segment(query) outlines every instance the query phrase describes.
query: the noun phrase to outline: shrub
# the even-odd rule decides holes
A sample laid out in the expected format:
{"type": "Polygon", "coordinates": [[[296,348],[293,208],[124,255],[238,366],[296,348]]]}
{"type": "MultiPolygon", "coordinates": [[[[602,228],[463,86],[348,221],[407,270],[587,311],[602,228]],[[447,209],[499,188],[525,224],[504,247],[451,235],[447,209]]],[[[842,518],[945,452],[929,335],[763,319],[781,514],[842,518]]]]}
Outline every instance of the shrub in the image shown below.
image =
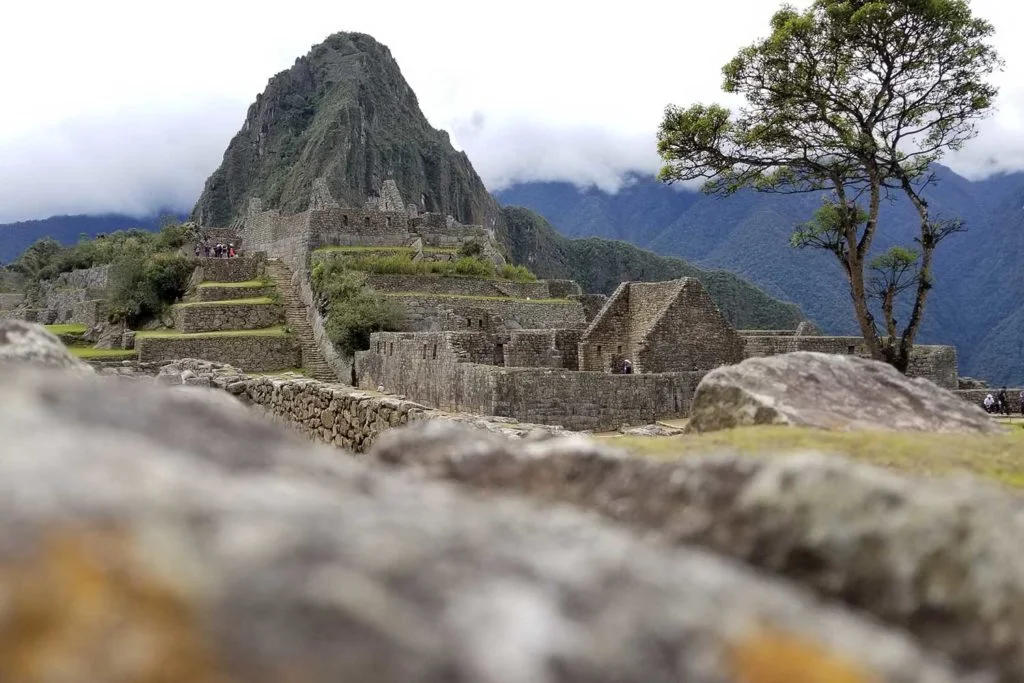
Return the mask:
{"type": "Polygon", "coordinates": [[[404,314],[401,308],[393,299],[379,294],[367,285],[365,273],[347,270],[341,261],[316,264],[311,273],[312,286],[320,301],[322,311],[326,313],[326,331],[329,338],[343,355],[350,356],[356,351],[368,349],[372,331],[396,331],[401,325],[404,314]]]}
{"type": "Polygon", "coordinates": [[[479,258],[484,253],[484,248],[482,244],[475,240],[470,240],[461,244],[458,253],[460,257],[479,258]]]}
{"type": "Polygon", "coordinates": [[[453,265],[453,269],[455,274],[468,277],[487,278],[493,278],[495,274],[494,264],[488,261],[472,257],[462,257],[455,261],[453,265]]]}
{"type": "Polygon", "coordinates": [[[524,266],[520,265],[505,264],[501,269],[499,275],[501,278],[518,282],[532,282],[537,280],[537,277],[524,266]]]}
{"type": "Polygon", "coordinates": [[[110,275],[111,288],[110,305],[110,318],[113,322],[124,321],[133,326],[160,315],[172,304],[183,296],[196,265],[194,259],[177,255],[166,254],[148,255],[142,252],[122,254],[112,265],[110,275]]]}

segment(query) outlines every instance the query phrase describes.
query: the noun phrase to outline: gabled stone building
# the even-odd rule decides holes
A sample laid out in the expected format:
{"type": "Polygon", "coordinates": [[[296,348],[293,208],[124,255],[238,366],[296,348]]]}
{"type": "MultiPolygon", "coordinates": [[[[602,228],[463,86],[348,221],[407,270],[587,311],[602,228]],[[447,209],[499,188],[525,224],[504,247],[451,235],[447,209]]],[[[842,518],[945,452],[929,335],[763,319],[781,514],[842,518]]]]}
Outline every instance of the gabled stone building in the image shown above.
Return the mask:
{"type": "Polygon", "coordinates": [[[580,370],[618,372],[624,359],[629,359],[636,373],[708,371],[722,365],[740,362],[744,357],[742,340],[720,311],[699,281],[692,277],[664,282],[625,282],[620,285],[591,323],[581,339],[579,354],[580,370]]]}

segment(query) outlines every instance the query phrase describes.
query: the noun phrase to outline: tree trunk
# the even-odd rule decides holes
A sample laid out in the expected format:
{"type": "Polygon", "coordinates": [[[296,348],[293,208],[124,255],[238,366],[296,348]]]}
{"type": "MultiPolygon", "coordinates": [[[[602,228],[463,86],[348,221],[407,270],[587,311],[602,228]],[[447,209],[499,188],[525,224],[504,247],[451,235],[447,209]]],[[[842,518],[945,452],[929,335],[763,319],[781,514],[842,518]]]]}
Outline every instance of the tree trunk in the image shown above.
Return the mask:
{"type": "Polygon", "coordinates": [[[886,360],[881,341],[878,335],[873,315],[870,310],[867,301],[863,269],[863,262],[851,253],[849,257],[848,269],[851,296],[858,324],[865,342],[873,359],[880,360],[886,360]]]}

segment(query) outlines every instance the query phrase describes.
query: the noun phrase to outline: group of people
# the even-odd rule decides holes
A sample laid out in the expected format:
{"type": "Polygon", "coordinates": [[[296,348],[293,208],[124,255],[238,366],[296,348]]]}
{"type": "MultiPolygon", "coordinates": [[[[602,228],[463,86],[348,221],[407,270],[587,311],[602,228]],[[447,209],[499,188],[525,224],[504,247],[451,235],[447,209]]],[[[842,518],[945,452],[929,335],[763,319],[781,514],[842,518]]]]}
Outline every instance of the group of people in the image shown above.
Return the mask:
{"type": "Polygon", "coordinates": [[[198,257],[202,254],[206,257],[229,258],[233,258],[237,256],[237,252],[233,243],[226,244],[218,242],[211,247],[209,244],[204,242],[201,246],[198,242],[195,246],[195,256],[198,257]]]}
{"type": "MultiPolygon", "coordinates": [[[[991,392],[987,394],[983,401],[984,408],[988,413],[1010,415],[1011,412],[1005,387],[1003,387],[995,397],[991,392]]],[[[1024,415],[1024,390],[1021,390],[1019,396],[1021,414],[1024,415]]]]}

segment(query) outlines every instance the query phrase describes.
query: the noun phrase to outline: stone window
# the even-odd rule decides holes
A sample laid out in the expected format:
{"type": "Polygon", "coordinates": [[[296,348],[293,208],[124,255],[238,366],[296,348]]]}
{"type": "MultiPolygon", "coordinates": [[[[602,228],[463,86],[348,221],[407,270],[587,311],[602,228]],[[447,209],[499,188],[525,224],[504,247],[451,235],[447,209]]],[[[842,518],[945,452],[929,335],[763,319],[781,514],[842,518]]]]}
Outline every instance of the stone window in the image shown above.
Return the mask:
{"type": "Polygon", "coordinates": [[[437,359],[437,346],[435,343],[433,346],[433,353],[432,355],[433,359],[437,359]]]}
{"type": "Polygon", "coordinates": [[[597,355],[600,357],[602,354],[602,347],[601,345],[597,345],[596,350],[597,355]]]}
{"type": "Polygon", "coordinates": [[[422,359],[426,359],[427,353],[427,345],[423,343],[422,352],[422,359]]]}
{"type": "Polygon", "coordinates": [[[394,347],[394,346],[393,342],[389,342],[389,351],[388,355],[393,355],[394,347]]]}
{"type": "Polygon", "coordinates": [[[855,354],[857,348],[853,345],[849,345],[851,346],[848,346],[848,353],[851,355],[855,354]]]}
{"type": "Polygon", "coordinates": [[[479,328],[483,328],[483,321],[484,320],[480,319],[478,321],[478,326],[479,328]]]}
{"type": "Polygon", "coordinates": [[[617,354],[620,355],[622,354],[623,348],[621,345],[618,345],[617,348],[617,354]]]}
{"type": "Polygon", "coordinates": [[[376,353],[379,355],[381,351],[381,343],[379,340],[376,344],[376,353]]]}
{"type": "Polygon", "coordinates": [[[473,319],[469,318],[467,320],[467,327],[471,328],[472,326],[472,320],[473,319]]]}
{"type": "Polygon", "coordinates": [[[386,227],[390,228],[391,226],[391,217],[385,217],[385,221],[386,227]]]}
{"type": "Polygon", "coordinates": [[[365,216],[364,218],[364,222],[365,226],[369,227],[371,224],[371,220],[370,216],[365,216]]]}
{"type": "Polygon", "coordinates": [[[349,217],[347,214],[342,216],[342,225],[346,227],[349,226],[349,217]]]}

